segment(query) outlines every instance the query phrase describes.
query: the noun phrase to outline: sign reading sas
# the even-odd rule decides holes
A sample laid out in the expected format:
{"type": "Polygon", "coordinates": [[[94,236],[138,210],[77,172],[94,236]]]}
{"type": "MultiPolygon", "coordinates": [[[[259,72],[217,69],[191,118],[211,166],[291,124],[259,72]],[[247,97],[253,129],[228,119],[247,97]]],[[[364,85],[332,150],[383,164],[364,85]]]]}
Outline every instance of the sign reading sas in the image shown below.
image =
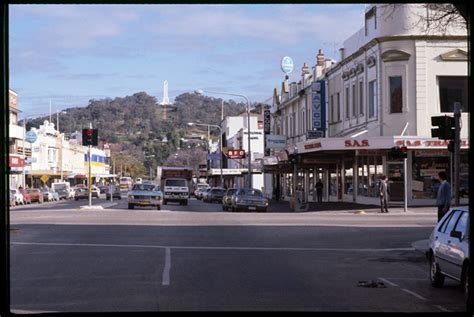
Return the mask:
{"type": "Polygon", "coordinates": [[[244,158],[245,156],[245,151],[240,149],[234,149],[232,150],[228,150],[227,154],[226,155],[230,158],[244,158]]]}

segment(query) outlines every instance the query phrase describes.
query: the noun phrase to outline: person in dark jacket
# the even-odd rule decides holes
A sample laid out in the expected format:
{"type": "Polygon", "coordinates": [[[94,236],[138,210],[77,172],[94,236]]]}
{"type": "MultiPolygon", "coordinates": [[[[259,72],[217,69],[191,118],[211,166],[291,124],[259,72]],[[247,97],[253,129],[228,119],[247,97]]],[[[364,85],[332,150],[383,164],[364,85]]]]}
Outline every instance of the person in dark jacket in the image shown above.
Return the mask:
{"type": "Polygon", "coordinates": [[[451,200],[452,197],[451,188],[450,184],[447,181],[447,176],[446,172],[442,171],[437,174],[441,183],[438,189],[437,195],[436,204],[438,208],[438,222],[450,208],[451,200]]]}
{"type": "Polygon", "coordinates": [[[317,202],[320,203],[322,202],[322,200],[323,184],[320,179],[318,179],[318,181],[315,186],[316,190],[317,198],[317,202]]]}
{"type": "Polygon", "coordinates": [[[383,175],[380,182],[379,187],[379,192],[381,204],[381,213],[388,213],[388,199],[389,191],[387,181],[387,176],[383,175]]]}

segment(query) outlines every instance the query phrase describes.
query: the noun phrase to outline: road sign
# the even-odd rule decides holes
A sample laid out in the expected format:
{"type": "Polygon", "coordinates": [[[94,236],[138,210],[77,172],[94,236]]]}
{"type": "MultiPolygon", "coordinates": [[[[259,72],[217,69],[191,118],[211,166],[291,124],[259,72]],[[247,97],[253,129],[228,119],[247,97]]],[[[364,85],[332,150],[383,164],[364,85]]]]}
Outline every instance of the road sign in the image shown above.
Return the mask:
{"type": "Polygon", "coordinates": [[[42,177],[40,178],[43,183],[46,183],[48,181],[49,177],[46,175],[42,175],[42,177]]]}
{"type": "Polygon", "coordinates": [[[235,149],[233,150],[229,150],[226,155],[230,158],[234,158],[232,159],[239,158],[244,158],[245,156],[245,151],[240,149],[235,149]]]}
{"type": "Polygon", "coordinates": [[[25,141],[31,143],[32,143],[36,142],[37,138],[37,134],[33,131],[28,131],[25,135],[25,141]]]}

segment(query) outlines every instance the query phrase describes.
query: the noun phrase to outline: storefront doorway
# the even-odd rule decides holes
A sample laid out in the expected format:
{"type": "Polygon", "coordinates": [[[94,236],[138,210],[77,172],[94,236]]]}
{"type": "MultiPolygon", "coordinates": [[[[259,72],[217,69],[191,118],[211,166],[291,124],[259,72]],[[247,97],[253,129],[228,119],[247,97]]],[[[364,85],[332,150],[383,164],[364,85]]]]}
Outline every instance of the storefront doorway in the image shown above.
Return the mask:
{"type": "Polygon", "coordinates": [[[390,201],[399,202],[404,201],[404,162],[387,162],[388,174],[388,179],[390,195],[389,194],[390,201]]]}

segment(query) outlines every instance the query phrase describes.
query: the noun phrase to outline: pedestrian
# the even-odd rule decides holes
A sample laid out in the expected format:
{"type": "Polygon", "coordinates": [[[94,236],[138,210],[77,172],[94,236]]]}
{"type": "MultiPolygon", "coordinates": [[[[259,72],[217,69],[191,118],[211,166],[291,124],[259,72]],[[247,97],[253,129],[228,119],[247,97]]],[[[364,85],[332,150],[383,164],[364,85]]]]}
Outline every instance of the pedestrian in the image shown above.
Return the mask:
{"type": "Polygon", "coordinates": [[[279,186],[277,185],[274,190],[275,200],[278,202],[280,198],[280,193],[279,186]]]}
{"type": "Polygon", "coordinates": [[[379,193],[381,204],[381,212],[379,213],[388,213],[388,199],[389,191],[387,181],[387,176],[383,175],[380,182],[379,187],[379,193]],[[385,208],[385,212],[384,210],[385,208]]]}
{"type": "Polygon", "coordinates": [[[442,171],[438,173],[438,176],[441,184],[440,185],[438,189],[437,196],[436,204],[438,208],[438,222],[445,214],[449,209],[450,208],[451,200],[451,187],[449,183],[447,181],[447,176],[446,172],[442,171]]]}
{"type": "Polygon", "coordinates": [[[317,202],[320,203],[322,202],[322,198],[323,184],[319,178],[315,186],[316,190],[317,198],[317,202]]]}

